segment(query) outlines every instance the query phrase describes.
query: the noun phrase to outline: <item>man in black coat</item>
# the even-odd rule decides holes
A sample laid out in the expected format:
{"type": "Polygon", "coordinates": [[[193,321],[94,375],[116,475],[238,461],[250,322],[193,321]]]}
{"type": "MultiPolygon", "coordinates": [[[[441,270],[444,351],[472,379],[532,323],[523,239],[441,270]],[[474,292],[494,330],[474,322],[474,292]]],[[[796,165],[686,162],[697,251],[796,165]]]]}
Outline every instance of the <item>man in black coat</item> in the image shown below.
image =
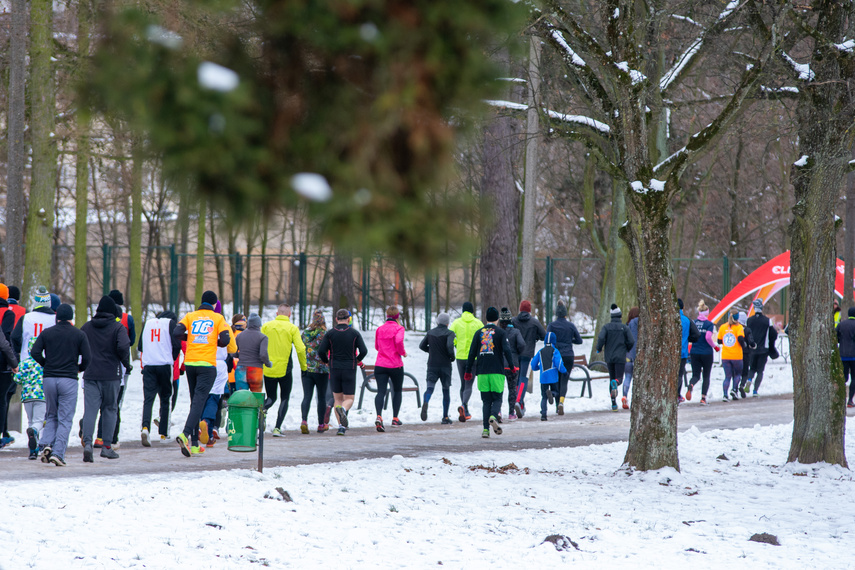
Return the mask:
{"type": "Polygon", "coordinates": [[[558,415],[564,415],[564,402],[567,392],[570,374],[572,370],[575,356],[573,345],[581,345],[583,340],[574,323],[567,320],[567,309],[563,302],[559,301],[555,312],[556,319],[547,327],[547,332],[555,333],[555,347],[560,353],[567,372],[559,372],[559,397],[556,406],[558,415]]]}
{"type": "Polygon", "coordinates": [[[530,301],[524,300],[520,302],[518,315],[512,319],[512,324],[521,334],[526,343],[526,350],[520,354],[519,361],[518,384],[516,401],[519,405],[517,413],[521,418],[520,412],[525,412],[525,405],[524,400],[529,380],[528,375],[530,362],[534,355],[537,342],[545,339],[546,331],[542,324],[531,313],[532,308],[530,301]]]}
{"type": "MultiPolygon", "coordinates": [[[[752,383],[754,383],[753,396],[757,396],[769,354],[769,348],[774,346],[777,339],[777,331],[774,326],[770,324],[770,319],[762,313],[763,305],[762,300],[758,298],[753,301],[755,314],[747,319],[746,325],[750,332],[756,345],[751,353],[750,357],[746,383],[741,390],[743,394],[751,391],[752,383]]],[[[852,398],[850,394],[850,402],[852,398]]]]}
{"type": "Polygon", "coordinates": [[[635,342],[627,325],[622,323],[622,312],[616,304],[612,304],[610,312],[611,316],[611,321],[602,327],[597,341],[596,348],[597,354],[605,349],[604,358],[607,365],[610,379],[610,392],[613,412],[618,410],[616,399],[617,395],[617,388],[623,381],[627,352],[634,346],[635,342]]]}
{"type": "Polygon", "coordinates": [[[452,364],[455,360],[455,333],[448,328],[450,317],[447,313],[440,313],[436,318],[437,326],[426,333],[420,344],[420,349],[428,354],[426,377],[427,388],[425,394],[420,416],[423,421],[427,421],[428,405],[438,380],[441,384],[443,395],[443,409],[442,424],[453,424],[449,416],[450,398],[450,390],[452,379],[452,364]]]}
{"type": "MultiPolygon", "coordinates": [[[[116,305],[114,300],[108,296],[103,296],[100,301],[94,317],[80,328],[87,336],[92,354],[91,361],[84,374],[84,407],[83,428],[84,462],[93,462],[92,446],[97,414],[101,413],[105,434],[113,434],[117,418],[118,396],[124,370],[131,371],[132,367],[129,360],[130,350],[130,339],[124,326],[116,320],[116,305]]],[[[119,457],[112,447],[112,442],[104,440],[100,456],[111,460],[119,457]]]]}

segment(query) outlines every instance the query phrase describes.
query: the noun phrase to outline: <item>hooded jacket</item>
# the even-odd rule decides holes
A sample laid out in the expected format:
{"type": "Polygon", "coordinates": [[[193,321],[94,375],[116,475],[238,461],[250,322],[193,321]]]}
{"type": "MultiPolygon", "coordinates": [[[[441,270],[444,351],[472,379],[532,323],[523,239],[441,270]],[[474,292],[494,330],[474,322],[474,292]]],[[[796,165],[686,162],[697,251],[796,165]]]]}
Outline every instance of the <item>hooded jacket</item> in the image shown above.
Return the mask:
{"type": "Polygon", "coordinates": [[[455,333],[449,329],[448,325],[439,325],[426,333],[420,344],[420,349],[428,354],[428,359],[427,368],[434,368],[450,370],[451,364],[455,359],[455,333]]]}
{"type": "Polygon", "coordinates": [[[385,323],[378,328],[375,333],[375,348],[378,353],[375,362],[375,366],[390,368],[402,368],[403,364],[402,357],[407,355],[403,343],[405,331],[403,326],[393,319],[387,319],[385,323]]]}
{"type": "Polygon", "coordinates": [[[540,322],[528,312],[520,312],[517,316],[512,319],[512,324],[521,334],[526,343],[526,349],[519,357],[531,359],[534,355],[536,345],[538,341],[546,339],[546,330],[540,322]]]}
{"type": "Polygon", "coordinates": [[[504,377],[505,367],[505,352],[510,350],[507,343],[507,336],[504,330],[490,322],[476,332],[471,342],[465,371],[478,375],[485,375],[498,374],[504,377]]]}
{"type": "MultiPolygon", "coordinates": [[[[122,324],[116,320],[115,314],[103,312],[96,312],[94,317],[79,329],[86,335],[91,353],[91,360],[84,373],[84,381],[120,381],[123,376],[122,365],[127,371],[131,369],[129,358],[130,340],[126,330],[122,324]]],[[[46,365],[45,370],[46,376],[48,372],[46,365]]]]}
{"type": "Polygon", "coordinates": [[[268,353],[268,337],[261,332],[261,325],[260,318],[254,317],[247,318],[247,327],[241,334],[236,337],[236,341],[238,352],[238,358],[241,366],[259,368],[264,366],[271,367],[272,365],[268,353]]]}
{"type": "Polygon", "coordinates": [[[850,361],[855,360],[855,307],[848,308],[848,319],[842,319],[836,328],[840,354],[843,361],[850,361]]]}
{"type": "Polygon", "coordinates": [[[606,363],[625,363],[627,354],[635,344],[628,326],[621,322],[621,316],[619,313],[611,316],[611,321],[602,328],[598,337],[596,348],[598,353],[605,349],[604,356],[606,363]]]}
{"type": "Polygon", "coordinates": [[[515,328],[511,322],[508,320],[506,325],[501,327],[505,332],[507,337],[509,352],[505,356],[505,365],[506,369],[519,368],[520,360],[520,355],[525,352],[527,346],[523,337],[519,330],[515,328]]]}
{"type": "Polygon", "coordinates": [[[562,357],[560,351],[555,348],[555,343],[556,335],[551,332],[547,332],[545,341],[545,345],[533,358],[531,362],[531,370],[536,371],[541,370],[540,381],[541,384],[552,384],[559,381],[559,373],[568,373],[562,357]]]}
{"type": "MultiPolygon", "coordinates": [[[[44,330],[36,339],[31,350],[31,357],[43,367],[43,377],[71,378],[77,379],[79,372],[87,370],[91,359],[90,343],[83,329],[79,330],[68,321],[61,320],[54,326],[44,330]]],[[[123,363],[127,364],[129,342],[123,328],[115,320],[112,315],[112,324],[121,329],[125,344],[125,358],[123,363]]],[[[121,380],[121,370],[117,370],[119,375],[114,380],[121,380]]]]}
{"type": "Polygon", "coordinates": [[[761,312],[757,312],[746,320],[746,329],[751,331],[751,335],[756,346],[752,353],[761,356],[768,355],[770,346],[774,346],[777,339],[777,330],[770,323],[770,319],[761,312]]]}
{"type": "Polygon", "coordinates": [[[456,359],[461,360],[467,360],[474,335],[485,325],[469,311],[464,311],[461,316],[453,321],[448,328],[455,335],[456,359]]]}
{"type": "MultiPolygon", "coordinates": [[[[43,367],[31,356],[30,356],[18,364],[18,371],[14,375],[12,380],[21,385],[21,402],[24,403],[34,401],[45,401],[43,386],[43,367]]],[[[35,344],[36,338],[31,338],[29,344],[29,350],[35,344]]]]}
{"type": "Polygon", "coordinates": [[[561,353],[562,359],[566,362],[573,362],[574,358],[574,351],[573,344],[578,345],[582,344],[583,340],[575,325],[562,316],[557,318],[547,326],[547,334],[551,332],[555,335],[554,347],[561,353]]]}
{"type": "Polygon", "coordinates": [[[306,350],[302,340],[299,328],[291,322],[289,317],[284,315],[277,315],[275,319],[264,324],[261,328],[261,332],[268,337],[268,353],[271,366],[264,366],[264,375],[278,378],[286,376],[289,362],[292,352],[292,347],[296,349],[300,370],[306,372],[306,350]]]}

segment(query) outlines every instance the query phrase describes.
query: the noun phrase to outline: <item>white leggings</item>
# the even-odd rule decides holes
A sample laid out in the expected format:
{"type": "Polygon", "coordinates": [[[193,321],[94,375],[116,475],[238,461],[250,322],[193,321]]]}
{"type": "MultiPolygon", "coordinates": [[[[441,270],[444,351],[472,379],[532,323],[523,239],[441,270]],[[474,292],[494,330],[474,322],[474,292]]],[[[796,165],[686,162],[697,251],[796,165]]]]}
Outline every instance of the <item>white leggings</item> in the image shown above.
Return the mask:
{"type": "Polygon", "coordinates": [[[28,427],[40,432],[44,425],[46,410],[46,403],[43,401],[31,401],[22,403],[28,418],[28,427]]]}

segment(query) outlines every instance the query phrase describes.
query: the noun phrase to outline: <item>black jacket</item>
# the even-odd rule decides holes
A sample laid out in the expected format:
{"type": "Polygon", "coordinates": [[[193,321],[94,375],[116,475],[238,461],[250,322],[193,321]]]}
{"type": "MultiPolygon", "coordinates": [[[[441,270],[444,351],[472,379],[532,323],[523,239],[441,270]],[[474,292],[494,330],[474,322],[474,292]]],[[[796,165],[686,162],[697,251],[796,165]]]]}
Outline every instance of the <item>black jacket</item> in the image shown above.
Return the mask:
{"type": "Polygon", "coordinates": [[[103,312],[97,312],[91,320],[84,324],[81,330],[88,337],[91,354],[91,361],[84,374],[84,381],[120,381],[123,375],[120,364],[130,371],[131,367],[129,360],[130,339],[124,326],[116,320],[115,314],[103,312]]]}
{"type": "Polygon", "coordinates": [[[18,359],[10,343],[11,335],[14,325],[14,312],[8,309],[8,302],[4,299],[0,298],[0,311],[6,309],[2,314],[2,319],[0,319],[0,338],[0,368],[0,372],[16,367],[18,363],[18,359]]]}
{"type": "Polygon", "coordinates": [[[756,346],[752,353],[759,355],[767,355],[769,352],[769,346],[774,346],[777,339],[777,330],[770,323],[770,319],[761,313],[755,313],[753,316],[747,319],[746,329],[750,331],[756,346]]]}
{"type": "MultiPolygon", "coordinates": [[[[841,319],[836,328],[840,355],[843,360],[855,360],[855,316],[850,315],[847,319],[841,319]]],[[[855,307],[849,309],[851,313],[855,307]]]]}
{"type": "Polygon", "coordinates": [[[44,367],[44,377],[70,378],[77,379],[78,373],[86,370],[91,358],[90,346],[87,336],[68,321],[59,321],[53,326],[46,329],[36,338],[30,353],[33,359],[44,367]]]}
{"type": "Polygon", "coordinates": [[[455,347],[454,345],[455,333],[449,329],[447,325],[440,325],[428,331],[419,346],[421,350],[428,353],[428,360],[427,367],[432,368],[451,369],[451,365],[455,360],[455,347]]]}
{"type": "Polygon", "coordinates": [[[504,376],[505,370],[505,353],[510,350],[507,343],[507,336],[504,330],[492,324],[487,324],[474,335],[465,369],[467,373],[479,374],[500,374],[504,376]]]}
{"type": "Polygon", "coordinates": [[[329,364],[332,369],[354,370],[367,354],[367,349],[360,332],[345,324],[339,324],[334,328],[328,330],[321,341],[318,348],[318,354],[322,361],[329,364]]]}
{"type": "MultiPolygon", "coordinates": [[[[23,317],[15,325],[11,335],[10,341],[13,349],[17,354],[21,354],[23,339],[23,317]]],[[[32,312],[39,312],[51,315],[56,314],[48,307],[41,306],[34,309],[32,312]]]]}
{"type": "Polygon", "coordinates": [[[512,319],[513,326],[518,329],[526,343],[526,348],[524,353],[520,354],[521,357],[531,359],[534,355],[537,342],[546,338],[546,331],[542,324],[528,312],[520,312],[517,316],[512,319]]]}
{"type": "Polygon", "coordinates": [[[574,356],[574,351],[573,344],[577,345],[582,344],[583,340],[575,325],[563,317],[559,317],[549,324],[547,328],[547,332],[554,332],[556,337],[555,347],[560,353],[565,364],[573,362],[574,356]]]}
{"type": "Polygon", "coordinates": [[[514,327],[512,323],[502,328],[506,334],[508,351],[504,356],[506,369],[519,368],[519,363],[520,355],[524,353],[527,347],[524,339],[519,330],[514,327]]]}
{"type": "Polygon", "coordinates": [[[596,349],[598,353],[605,348],[604,358],[606,363],[625,363],[627,353],[634,345],[634,340],[628,326],[622,323],[620,315],[612,317],[611,321],[602,328],[597,341],[596,349]]]}

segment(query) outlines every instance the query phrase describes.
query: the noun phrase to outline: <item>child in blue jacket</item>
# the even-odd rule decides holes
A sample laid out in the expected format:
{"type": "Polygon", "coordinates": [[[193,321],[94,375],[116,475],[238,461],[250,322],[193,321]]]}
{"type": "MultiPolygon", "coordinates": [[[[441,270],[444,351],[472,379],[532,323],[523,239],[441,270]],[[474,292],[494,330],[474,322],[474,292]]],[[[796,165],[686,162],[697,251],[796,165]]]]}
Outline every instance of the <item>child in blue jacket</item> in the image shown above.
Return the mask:
{"type": "Polygon", "coordinates": [[[552,331],[546,333],[545,345],[534,357],[531,362],[531,370],[536,371],[541,370],[540,380],[541,388],[541,421],[547,421],[547,405],[559,397],[559,373],[568,373],[560,353],[554,346],[556,336],[552,331]]]}

